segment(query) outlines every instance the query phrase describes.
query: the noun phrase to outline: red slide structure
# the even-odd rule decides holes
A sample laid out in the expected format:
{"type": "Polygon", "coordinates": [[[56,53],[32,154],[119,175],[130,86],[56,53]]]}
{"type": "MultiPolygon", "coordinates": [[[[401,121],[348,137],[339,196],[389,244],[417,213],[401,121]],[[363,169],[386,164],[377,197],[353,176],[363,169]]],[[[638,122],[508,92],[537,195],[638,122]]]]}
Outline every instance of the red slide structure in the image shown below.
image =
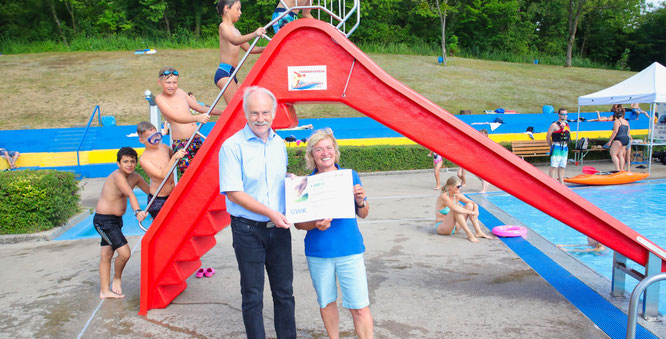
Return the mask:
{"type": "Polygon", "coordinates": [[[641,265],[646,265],[649,252],[655,253],[662,261],[662,271],[666,252],[625,225],[512,153],[387,74],[332,25],[313,19],[299,19],[284,28],[275,36],[249,73],[238,92],[219,119],[192,163],[142,240],[140,314],[145,315],[149,309],[165,307],[187,287],[186,280],[201,266],[200,257],[216,244],[214,236],[231,222],[219,190],[218,169],[218,151],[225,140],[243,127],[245,122],[242,106],[243,86],[257,85],[270,89],[278,99],[279,105],[273,128],[295,127],[298,121],[292,105],[296,103],[343,103],[370,117],[465,168],[503,190],[602,243],[641,265]],[[294,74],[289,67],[320,73],[318,87],[302,90],[289,90],[289,81],[294,74]]]}

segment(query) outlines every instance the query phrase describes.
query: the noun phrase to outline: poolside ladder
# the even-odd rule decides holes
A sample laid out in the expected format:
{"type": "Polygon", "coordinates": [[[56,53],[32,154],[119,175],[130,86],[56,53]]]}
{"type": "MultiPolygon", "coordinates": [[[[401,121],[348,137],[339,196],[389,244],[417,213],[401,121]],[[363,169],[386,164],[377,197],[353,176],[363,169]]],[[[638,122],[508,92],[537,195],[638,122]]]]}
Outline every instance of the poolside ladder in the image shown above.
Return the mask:
{"type": "Polygon", "coordinates": [[[653,284],[662,280],[666,280],[666,273],[659,273],[654,275],[650,275],[641,281],[639,283],[634,289],[631,295],[630,301],[629,303],[626,338],[629,339],[634,339],[636,335],[636,331],[637,311],[639,298],[642,293],[648,289],[652,287],[653,284]]]}
{"type": "Polygon", "coordinates": [[[639,284],[634,290],[632,294],[632,301],[639,286],[644,286],[639,294],[644,290],[642,315],[645,320],[657,320],[658,316],[659,296],[659,292],[660,288],[659,284],[652,285],[653,279],[651,277],[661,273],[663,260],[655,254],[651,252],[649,252],[644,274],[627,266],[627,257],[614,250],[612,272],[611,295],[617,297],[625,297],[625,288],[626,276],[628,275],[638,280],[639,284]]]}

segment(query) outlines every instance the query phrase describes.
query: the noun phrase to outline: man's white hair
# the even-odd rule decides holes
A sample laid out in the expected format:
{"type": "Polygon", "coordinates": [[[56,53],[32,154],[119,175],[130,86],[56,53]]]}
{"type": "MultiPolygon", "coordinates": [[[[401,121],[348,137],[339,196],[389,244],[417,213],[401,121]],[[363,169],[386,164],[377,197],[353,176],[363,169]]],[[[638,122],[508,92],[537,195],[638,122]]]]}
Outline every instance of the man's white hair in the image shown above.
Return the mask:
{"type": "Polygon", "coordinates": [[[259,86],[250,86],[245,89],[243,96],[243,109],[246,117],[249,121],[249,111],[248,107],[249,103],[249,97],[253,94],[258,92],[263,93],[269,96],[272,100],[272,117],[274,118],[276,113],[277,105],[277,100],[273,93],[267,89],[259,86]]]}

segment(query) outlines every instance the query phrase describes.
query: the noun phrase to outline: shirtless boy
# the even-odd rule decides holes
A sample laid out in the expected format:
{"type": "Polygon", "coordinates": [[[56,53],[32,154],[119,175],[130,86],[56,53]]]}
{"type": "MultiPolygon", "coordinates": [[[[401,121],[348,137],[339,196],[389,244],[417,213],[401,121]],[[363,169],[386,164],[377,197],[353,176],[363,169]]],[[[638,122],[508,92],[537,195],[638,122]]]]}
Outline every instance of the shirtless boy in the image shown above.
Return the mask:
{"type": "MultiPolygon", "coordinates": [[[[218,88],[222,89],[231,75],[238,66],[238,56],[240,48],[246,51],[250,49],[249,41],[266,33],[265,29],[261,26],[253,32],[242,36],[240,32],[234,25],[239,19],[242,13],[240,0],[220,0],[216,6],[217,12],[221,17],[222,21],[219,26],[220,64],[214,76],[214,82],[218,88]]],[[[235,94],[238,88],[238,82],[235,76],[233,80],[229,85],[223,94],[224,100],[228,104],[235,94]]],[[[262,53],[265,47],[256,47],[252,50],[252,54],[262,53]]]]}
{"type": "MultiPolygon", "coordinates": [[[[150,192],[148,196],[147,203],[152,199],[164,178],[171,175],[169,171],[175,162],[182,158],[185,154],[185,150],[181,149],[174,153],[166,144],[162,143],[162,135],[150,122],[142,121],[137,126],[137,133],[139,136],[139,141],[145,145],[145,149],[139,160],[139,164],[150,178],[150,192]]],[[[155,218],[169,196],[175,185],[172,175],[169,180],[164,185],[147,212],[154,218],[155,218]]]]}
{"type": "MultiPolygon", "coordinates": [[[[273,24],[273,30],[277,35],[278,31],[288,23],[297,19],[297,15],[299,12],[299,10],[293,10],[273,24]]],[[[310,6],[312,2],[311,0],[285,0],[284,3],[290,8],[297,6],[310,6]]],[[[278,17],[288,9],[284,6],[282,1],[280,1],[274,11],[272,17],[272,21],[278,17]]],[[[311,10],[312,9],[303,9],[303,17],[312,18],[314,17],[310,14],[311,10]]]]}
{"type": "Polygon", "coordinates": [[[142,177],[134,171],[137,163],[137,154],[135,150],[129,147],[122,147],[117,154],[117,164],[119,168],[113,172],[107,177],[103,186],[101,195],[96,207],[96,213],[93,220],[94,228],[102,236],[99,268],[100,282],[100,298],[123,298],[121,283],[122,272],[131,255],[128,243],[122,232],[123,221],[122,217],[126,212],[128,198],[138,220],[144,220],[147,213],[141,211],[138,201],[132,190],[136,186],[148,194],[149,187],[142,177]],[[115,263],[115,269],[113,281],[109,290],[111,264],[114,252],[118,253],[115,263]]]}
{"type": "MultiPolygon", "coordinates": [[[[178,87],[178,83],[179,75],[178,71],[171,67],[164,67],[159,71],[158,82],[162,89],[162,92],[156,96],[155,101],[159,109],[169,124],[172,138],[172,148],[174,152],[184,148],[190,138],[197,129],[197,123],[205,123],[209,120],[210,116],[206,114],[196,115],[191,115],[190,108],[201,113],[206,113],[209,109],[201,105],[184,91],[178,87]]],[[[178,166],[179,174],[182,175],[185,171],[204,141],[198,136],[196,136],[186,151],[186,156],[179,162],[178,166]]],[[[219,115],[223,112],[218,109],[212,109],[211,114],[215,115],[219,115]]]]}

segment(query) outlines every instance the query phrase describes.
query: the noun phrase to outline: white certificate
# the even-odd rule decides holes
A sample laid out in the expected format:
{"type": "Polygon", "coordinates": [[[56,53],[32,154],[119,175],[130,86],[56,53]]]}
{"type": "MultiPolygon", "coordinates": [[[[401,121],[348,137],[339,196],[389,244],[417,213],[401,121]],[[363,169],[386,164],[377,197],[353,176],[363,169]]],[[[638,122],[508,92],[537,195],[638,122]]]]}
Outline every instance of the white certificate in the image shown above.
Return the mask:
{"type": "Polygon", "coordinates": [[[353,192],[353,186],[352,171],[349,169],[344,169],[303,177],[285,178],[286,205],[286,216],[290,223],[296,223],[329,218],[355,218],[355,204],[353,192]]]}

